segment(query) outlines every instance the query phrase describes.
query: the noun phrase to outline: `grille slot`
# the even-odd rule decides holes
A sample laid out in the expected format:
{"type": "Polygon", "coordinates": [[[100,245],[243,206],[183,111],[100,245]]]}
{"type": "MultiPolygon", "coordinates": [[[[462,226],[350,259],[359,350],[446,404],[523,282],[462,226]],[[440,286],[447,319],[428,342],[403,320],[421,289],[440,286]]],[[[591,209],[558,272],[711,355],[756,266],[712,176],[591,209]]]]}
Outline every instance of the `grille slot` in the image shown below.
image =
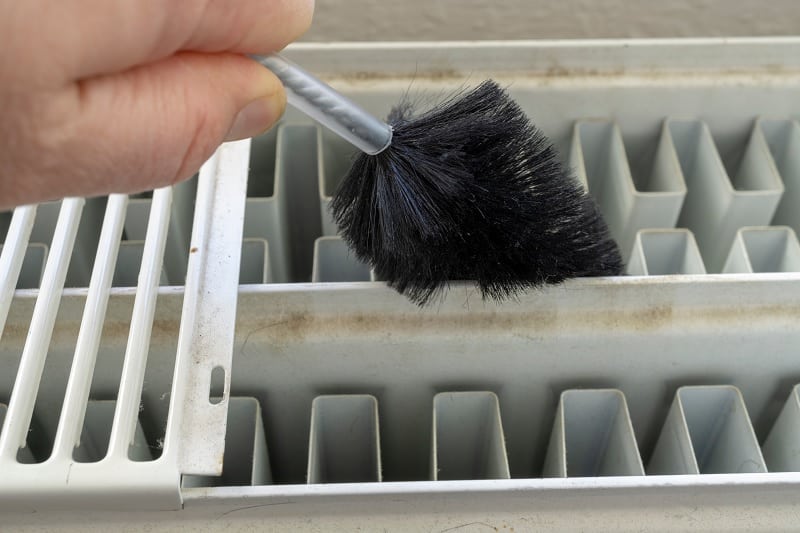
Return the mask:
{"type": "Polygon", "coordinates": [[[315,241],[314,254],[314,260],[312,272],[312,282],[335,282],[358,281],[369,281],[375,279],[370,268],[356,259],[349,250],[344,242],[338,237],[320,237],[315,241]]]}
{"type": "MultiPolygon", "coordinates": [[[[47,256],[48,246],[41,243],[33,243],[28,245],[23,253],[21,268],[16,285],[16,289],[34,289],[39,287],[47,256]]],[[[2,253],[2,246],[0,246],[0,253],[2,253]]]]}
{"type": "Polygon", "coordinates": [[[312,403],[309,442],[307,483],[377,482],[381,480],[381,470],[378,407],[376,399],[369,395],[333,395],[316,397],[312,403]]]}
{"type": "Polygon", "coordinates": [[[776,226],[768,228],[741,228],[737,233],[736,238],[725,265],[724,272],[741,273],[800,272],[800,244],[792,228],[776,226]]]}
{"type": "Polygon", "coordinates": [[[320,214],[322,222],[322,235],[327,236],[337,236],[338,228],[333,221],[328,207],[337,187],[346,173],[357,154],[356,150],[348,143],[325,129],[319,127],[317,139],[317,149],[319,157],[318,173],[319,177],[318,183],[320,203],[320,214]]]}
{"type": "Polygon", "coordinates": [[[675,226],[686,194],[686,187],[683,176],[677,163],[671,137],[664,129],[659,137],[654,153],[651,169],[638,174],[638,182],[634,180],[628,161],[623,139],[618,124],[609,121],[576,121],[569,158],[579,179],[587,185],[589,191],[596,199],[612,234],[626,255],[630,251],[637,231],[646,228],[671,228],[675,226]]]}
{"type": "Polygon", "coordinates": [[[482,479],[508,479],[510,475],[498,398],[493,392],[467,392],[439,393],[433,399],[433,422],[431,458],[431,480],[482,479]]]}
{"type": "Polygon", "coordinates": [[[800,443],[796,437],[800,432],[800,386],[796,386],[791,392],[787,401],[765,441],[762,449],[765,461],[771,472],[794,471],[800,471],[800,443]]]}
{"type": "MultiPolygon", "coordinates": [[[[116,406],[116,402],[109,400],[90,400],[87,404],[79,445],[75,447],[72,453],[73,459],[79,462],[87,463],[100,461],[107,454],[116,406]]],[[[129,457],[135,461],[148,461],[153,459],[153,455],[142,427],[137,418],[132,441],[129,450],[129,457]]]]}
{"type": "Polygon", "coordinates": [[[760,125],[784,185],[784,193],[777,208],[773,223],[792,227],[796,232],[800,232],[800,215],[796,207],[800,202],[800,124],[795,120],[761,120],[760,125]]]}
{"type": "Polygon", "coordinates": [[[690,474],[766,472],[766,468],[741,395],[735,387],[725,386],[706,387],[695,386],[679,388],[648,467],[648,472],[652,474],[690,474]]]}
{"type": "Polygon", "coordinates": [[[705,267],[694,237],[690,230],[683,229],[666,229],[662,230],[642,230],[637,233],[633,250],[628,262],[627,271],[629,275],[665,275],[688,274],[706,274],[705,267]]]}
{"type": "Polygon", "coordinates": [[[544,465],[544,475],[548,477],[587,477],[644,475],[643,469],[624,395],[618,390],[567,390],[562,393],[556,413],[555,421],[544,465]]]}
{"type": "Polygon", "coordinates": [[[242,243],[242,251],[240,269],[240,284],[260,284],[272,282],[272,272],[270,268],[269,257],[269,244],[265,239],[245,238],[242,243]]]}
{"type": "Polygon", "coordinates": [[[707,125],[703,122],[686,120],[670,121],[669,126],[688,187],[687,198],[678,222],[680,226],[687,227],[693,231],[699,245],[709,272],[721,272],[726,254],[732,243],[736,232],[742,226],[767,225],[772,218],[784,187],[768,162],[769,158],[760,130],[755,129],[743,155],[739,174],[732,180],[728,175],[707,125]],[[752,173],[750,166],[758,167],[752,173]]]}

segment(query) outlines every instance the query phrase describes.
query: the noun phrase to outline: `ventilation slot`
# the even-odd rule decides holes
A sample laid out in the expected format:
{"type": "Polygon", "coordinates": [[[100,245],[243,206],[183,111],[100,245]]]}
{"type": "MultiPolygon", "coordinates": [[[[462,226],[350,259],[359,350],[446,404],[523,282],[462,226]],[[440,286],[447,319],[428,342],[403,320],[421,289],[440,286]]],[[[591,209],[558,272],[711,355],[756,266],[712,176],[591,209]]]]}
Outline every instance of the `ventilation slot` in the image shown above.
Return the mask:
{"type": "Polygon", "coordinates": [[[283,174],[276,173],[276,158],[277,128],[252,140],[249,156],[249,172],[244,224],[244,239],[258,239],[267,242],[271,253],[269,259],[269,269],[275,282],[283,283],[289,281],[289,270],[287,240],[288,239],[286,194],[283,174]]]}
{"type": "Polygon", "coordinates": [[[796,233],[800,233],[800,179],[800,122],[789,120],[767,120],[761,119],[759,124],[784,185],[784,194],[777,208],[772,223],[778,225],[789,225],[796,233]]]}
{"type": "Polygon", "coordinates": [[[794,387],[774,425],[764,443],[762,450],[765,461],[770,471],[775,472],[800,472],[800,385],[794,387]]]}
{"type": "Polygon", "coordinates": [[[638,175],[636,181],[631,172],[620,129],[615,122],[596,120],[592,121],[578,121],[575,125],[570,156],[570,161],[578,177],[587,187],[596,200],[612,234],[626,255],[630,252],[637,231],[646,228],[673,228],[677,220],[686,194],[686,186],[676,160],[671,138],[666,129],[662,130],[649,171],[638,175]]]}
{"type": "Polygon", "coordinates": [[[498,397],[492,392],[454,392],[437,394],[434,398],[433,411],[433,438],[431,460],[431,480],[482,479],[508,479],[510,475],[501,420],[498,397]]]}
{"type": "Polygon", "coordinates": [[[644,473],[624,395],[618,390],[570,390],[562,392],[544,464],[544,477],[640,476],[644,473]]]}
{"type": "Polygon", "coordinates": [[[368,395],[336,395],[316,397],[312,403],[307,476],[308,483],[380,482],[382,477],[377,399],[368,395]]]}
{"type": "Polygon", "coordinates": [[[783,186],[774,168],[770,154],[760,129],[754,128],[735,175],[729,177],[707,125],[701,121],[681,120],[669,120],[668,125],[687,186],[688,193],[677,225],[690,229],[695,234],[708,272],[720,272],[738,229],[744,226],[755,226],[768,225],[774,214],[783,191],[783,186]]]}
{"type": "Polygon", "coordinates": [[[249,238],[244,238],[242,244],[242,251],[240,267],[240,284],[260,284],[272,282],[272,274],[269,264],[269,246],[267,241],[263,239],[249,238]]]}
{"type": "MultiPolygon", "coordinates": [[[[625,395],[617,389],[564,389],[554,410],[539,414],[528,406],[512,402],[511,410],[519,419],[536,421],[535,433],[548,436],[546,449],[539,456],[530,445],[518,449],[527,459],[533,455],[535,475],[510,461],[499,399],[493,392],[469,391],[437,393],[433,398],[428,477],[415,480],[501,480],[513,477],[578,478],[679,475],[766,473],[768,464],[771,471],[800,471],[796,458],[800,440],[800,397],[796,386],[779,414],[775,417],[763,448],[763,456],[740,391],[731,385],[693,385],[678,388],[665,415],[641,421],[640,432],[651,426],[656,430],[651,446],[640,449],[625,395]],[[646,471],[641,457],[649,456],[646,471]]],[[[314,397],[307,434],[308,452],[305,477],[307,484],[382,482],[383,447],[391,450],[393,463],[408,463],[416,452],[413,448],[387,444],[380,434],[389,433],[410,422],[418,433],[425,433],[424,421],[412,411],[394,412],[379,425],[378,403],[373,395],[341,394],[314,397]]],[[[228,430],[224,472],[241,472],[259,458],[266,462],[266,445],[252,439],[253,427],[262,433],[259,415],[248,414],[245,421],[231,412],[232,427],[228,430]]],[[[197,486],[251,484],[247,476],[198,479],[184,477],[184,487],[197,486]]],[[[285,433],[280,448],[304,449],[300,433],[287,443],[285,433]]],[[[662,412],[660,405],[640,405],[650,413],[662,412]]],[[[512,446],[520,445],[520,428],[514,428],[512,446]]],[[[277,452],[271,459],[281,463],[283,454],[277,452]]],[[[264,413],[268,421],[276,413],[264,413]]]]}
{"type": "Polygon", "coordinates": [[[312,274],[312,282],[372,281],[374,277],[369,267],[353,257],[352,253],[340,237],[322,237],[316,240],[314,250],[314,260],[312,274]]]}
{"type": "Polygon", "coordinates": [[[320,214],[322,222],[322,232],[324,236],[334,236],[338,234],[338,228],[332,220],[329,205],[334,194],[341,181],[348,171],[358,153],[351,145],[326,129],[319,128],[317,138],[317,148],[319,156],[318,179],[320,214]]]}
{"type": "MultiPolygon", "coordinates": [[[[43,272],[47,257],[48,249],[47,245],[40,243],[33,243],[28,245],[22,255],[23,256],[19,275],[16,285],[16,289],[34,289],[39,288],[43,272]]],[[[3,246],[0,244],[0,253],[2,253],[3,246]]]]}
{"type": "MultiPolygon", "coordinates": [[[[84,463],[98,462],[106,456],[108,448],[116,405],[116,401],[104,401],[90,400],[87,405],[83,428],[79,445],[73,450],[73,460],[84,463]]],[[[137,461],[149,461],[153,459],[153,455],[141,425],[137,419],[129,452],[130,459],[137,461]]]]}
{"type": "Polygon", "coordinates": [[[628,275],[666,275],[689,274],[706,274],[705,267],[694,237],[690,231],[682,229],[672,230],[642,230],[637,233],[632,254],[628,262],[627,271],[628,275]]]}
{"type": "Polygon", "coordinates": [[[726,261],[723,272],[730,273],[800,272],[800,244],[792,228],[776,226],[761,228],[743,228],[738,231],[731,250],[726,261]]]}
{"type": "Polygon", "coordinates": [[[766,467],[740,392],[733,386],[718,386],[712,387],[692,386],[679,389],[668,415],[667,419],[648,466],[648,474],[694,474],[766,472],[766,467]]]}
{"type": "Polygon", "coordinates": [[[250,155],[249,196],[247,200],[244,228],[244,238],[264,239],[268,243],[270,251],[270,268],[273,280],[278,283],[310,281],[311,276],[314,242],[321,234],[321,226],[317,187],[317,151],[316,146],[317,128],[313,126],[297,125],[281,125],[273,131],[253,140],[250,155]]]}

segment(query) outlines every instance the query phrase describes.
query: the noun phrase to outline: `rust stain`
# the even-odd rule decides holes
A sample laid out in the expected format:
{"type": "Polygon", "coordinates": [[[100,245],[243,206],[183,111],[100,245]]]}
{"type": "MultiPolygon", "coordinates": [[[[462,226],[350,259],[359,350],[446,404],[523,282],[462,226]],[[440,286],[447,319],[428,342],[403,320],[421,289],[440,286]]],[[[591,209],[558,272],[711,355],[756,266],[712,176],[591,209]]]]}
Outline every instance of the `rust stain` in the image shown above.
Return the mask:
{"type": "Polygon", "coordinates": [[[257,323],[251,320],[239,324],[237,329],[247,331],[255,337],[281,346],[310,339],[327,339],[345,336],[395,335],[399,338],[415,338],[458,334],[465,337],[486,336],[510,336],[523,334],[535,341],[536,335],[545,336],[576,331],[619,332],[647,333],[664,329],[692,329],[714,327],[735,328],[757,320],[763,323],[776,320],[800,320],[800,306],[766,305],[755,308],[677,308],[667,305],[634,309],[602,309],[542,310],[518,312],[444,313],[358,313],[324,314],[301,311],[279,313],[257,323]]]}
{"type": "Polygon", "coordinates": [[[543,63],[541,67],[524,70],[502,70],[462,71],[455,69],[433,69],[414,72],[394,73],[363,71],[333,75],[327,78],[330,83],[360,84],[374,82],[398,82],[407,83],[412,79],[417,82],[435,82],[474,79],[481,77],[520,80],[525,79],[549,86],[557,80],[573,78],[584,78],[596,80],[608,80],[629,77],[638,79],[655,81],[682,78],[712,77],[717,80],[746,78],[756,82],[767,78],[800,75],[800,70],[780,65],[766,65],[756,68],[739,69],[735,68],[719,69],[713,68],[692,70],[688,69],[667,69],[655,70],[643,68],[628,69],[624,67],[601,68],[587,68],[555,63],[543,63]]]}
{"type": "Polygon", "coordinates": [[[190,253],[195,253],[199,250],[198,249],[197,247],[193,247],[190,249],[190,253]]]}
{"type": "MultiPolygon", "coordinates": [[[[380,338],[393,343],[417,339],[463,338],[466,342],[478,338],[525,338],[534,343],[556,336],[578,334],[616,335],[709,330],[749,331],[791,327],[800,321],[800,302],[788,301],[739,306],[712,300],[703,306],[695,302],[681,306],[664,300],[648,305],[646,300],[634,306],[620,306],[615,290],[598,292],[589,305],[540,305],[533,309],[465,309],[421,310],[405,306],[395,309],[371,310],[352,308],[352,302],[343,301],[341,306],[317,306],[309,299],[293,300],[277,296],[266,309],[258,305],[262,313],[239,313],[236,326],[238,344],[243,353],[249,339],[258,343],[268,342],[277,352],[296,343],[349,338],[380,338]]],[[[151,345],[176,346],[179,329],[182,297],[160,297],[152,332],[151,345]]],[[[103,330],[103,344],[107,347],[122,347],[129,333],[133,299],[126,297],[111,305],[103,330]]],[[[76,311],[80,299],[68,299],[63,302],[54,328],[52,346],[73,342],[79,330],[82,313],[76,311]]],[[[28,332],[30,313],[25,312],[6,323],[0,357],[21,353],[28,332]]]]}
{"type": "Polygon", "coordinates": [[[349,83],[371,81],[402,80],[407,81],[412,78],[416,79],[432,81],[437,81],[464,77],[464,73],[454,69],[442,69],[440,70],[433,70],[416,73],[399,74],[397,73],[384,73],[364,71],[360,71],[349,73],[331,78],[349,83]]]}

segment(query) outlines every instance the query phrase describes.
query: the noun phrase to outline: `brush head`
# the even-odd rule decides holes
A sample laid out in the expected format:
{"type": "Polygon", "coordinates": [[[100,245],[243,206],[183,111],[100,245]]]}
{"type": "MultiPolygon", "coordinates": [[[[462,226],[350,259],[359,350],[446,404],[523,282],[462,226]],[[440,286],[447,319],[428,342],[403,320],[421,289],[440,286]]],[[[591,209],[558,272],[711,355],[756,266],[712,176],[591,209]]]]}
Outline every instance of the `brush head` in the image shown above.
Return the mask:
{"type": "Polygon", "coordinates": [[[373,267],[378,277],[419,305],[426,304],[453,280],[475,281],[484,298],[503,300],[531,287],[560,282],[575,277],[618,275],[622,270],[622,259],[592,198],[584,190],[580,183],[558,162],[557,153],[545,136],[531,123],[518,105],[494,81],[487,81],[471,91],[456,96],[415,118],[407,101],[393,109],[388,119],[394,130],[391,146],[375,156],[360,154],[337,189],[330,208],[342,236],[358,258],[373,267]]]}

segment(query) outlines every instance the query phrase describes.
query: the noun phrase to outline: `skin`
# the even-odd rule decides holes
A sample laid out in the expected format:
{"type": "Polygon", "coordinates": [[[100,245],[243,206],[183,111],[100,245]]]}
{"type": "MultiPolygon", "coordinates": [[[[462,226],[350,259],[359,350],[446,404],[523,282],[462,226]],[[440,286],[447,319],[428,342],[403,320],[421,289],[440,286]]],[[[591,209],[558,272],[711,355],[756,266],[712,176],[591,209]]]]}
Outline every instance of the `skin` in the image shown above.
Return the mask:
{"type": "Polygon", "coordinates": [[[281,116],[287,103],[283,87],[273,74],[242,54],[276,52],[301,35],[310,25],[315,0],[0,0],[0,211],[14,206],[73,196],[93,196],[115,192],[134,193],[178,182],[193,175],[221,142],[252,137],[270,128],[281,116]]]}

